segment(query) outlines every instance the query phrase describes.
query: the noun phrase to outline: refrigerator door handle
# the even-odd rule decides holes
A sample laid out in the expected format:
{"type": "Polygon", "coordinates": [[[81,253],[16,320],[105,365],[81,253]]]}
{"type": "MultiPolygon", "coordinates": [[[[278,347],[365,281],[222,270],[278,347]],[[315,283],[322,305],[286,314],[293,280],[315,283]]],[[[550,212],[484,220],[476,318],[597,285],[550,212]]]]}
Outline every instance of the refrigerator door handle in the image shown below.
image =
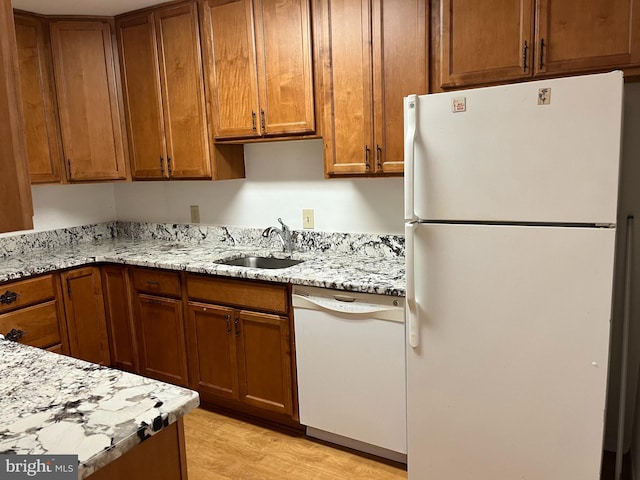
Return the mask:
{"type": "Polygon", "coordinates": [[[408,95],[404,100],[404,124],[405,131],[404,156],[404,189],[405,199],[404,197],[405,211],[404,218],[409,221],[417,219],[414,210],[414,145],[416,133],[416,124],[417,96],[415,95],[408,95]]]}
{"type": "Polygon", "coordinates": [[[406,320],[408,327],[408,337],[411,348],[418,348],[420,343],[419,334],[419,303],[416,297],[415,283],[414,250],[414,238],[416,223],[405,223],[406,261],[406,320]]]}

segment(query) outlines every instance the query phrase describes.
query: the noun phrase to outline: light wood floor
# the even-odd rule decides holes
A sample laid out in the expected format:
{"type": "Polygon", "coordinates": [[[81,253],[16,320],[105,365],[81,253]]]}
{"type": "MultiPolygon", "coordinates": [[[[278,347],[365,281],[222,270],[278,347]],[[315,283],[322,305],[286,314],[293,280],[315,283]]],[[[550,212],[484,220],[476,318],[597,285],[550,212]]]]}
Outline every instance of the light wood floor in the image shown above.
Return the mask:
{"type": "Polygon", "coordinates": [[[260,427],[201,409],[196,409],[184,417],[188,472],[189,480],[216,480],[220,479],[263,480],[304,480],[308,479],[327,480],[349,479],[384,480],[407,479],[405,470],[310,440],[302,436],[294,436],[260,427]]]}

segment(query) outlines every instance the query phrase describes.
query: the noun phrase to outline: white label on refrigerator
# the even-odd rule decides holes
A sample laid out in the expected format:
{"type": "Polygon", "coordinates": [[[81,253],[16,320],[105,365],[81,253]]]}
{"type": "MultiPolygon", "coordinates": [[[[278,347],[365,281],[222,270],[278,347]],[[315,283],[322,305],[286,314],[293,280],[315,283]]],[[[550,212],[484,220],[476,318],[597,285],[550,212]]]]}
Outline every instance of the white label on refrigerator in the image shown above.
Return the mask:
{"type": "Polygon", "coordinates": [[[466,97],[457,97],[452,99],[452,112],[454,113],[461,112],[465,112],[466,110],[466,97]]]}

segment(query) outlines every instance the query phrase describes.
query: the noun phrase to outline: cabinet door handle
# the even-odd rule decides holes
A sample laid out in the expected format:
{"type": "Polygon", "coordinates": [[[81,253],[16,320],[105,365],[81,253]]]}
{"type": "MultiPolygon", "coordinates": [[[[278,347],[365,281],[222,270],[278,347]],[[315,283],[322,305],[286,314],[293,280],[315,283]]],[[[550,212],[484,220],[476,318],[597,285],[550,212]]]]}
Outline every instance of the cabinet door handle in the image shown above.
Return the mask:
{"type": "Polygon", "coordinates": [[[142,300],[146,303],[157,305],[160,305],[162,302],[158,300],[147,298],[142,300]]]}
{"type": "Polygon", "coordinates": [[[11,341],[19,341],[26,333],[26,332],[19,329],[12,329],[5,335],[5,339],[11,341]]]}
{"type": "Polygon", "coordinates": [[[66,278],[67,290],[68,297],[71,298],[72,294],[71,286],[69,278],[66,278]]]}
{"type": "Polygon", "coordinates": [[[167,166],[168,176],[171,177],[173,170],[171,165],[172,161],[171,157],[168,156],[167,159],[167,166]]]}
{"type": "Polygon", "coordinates": [[[161,175],[164,175],[164,160],[163,156],[160,156],[160,171],[161,175]]]}
{"type": "Polygon", "coordinates": [[[18,293],[11,291],[7,290],[4,294],[0,295],[0,303],[8,305],[14,302],[18,299],[20,295],[18,293]]]}
{"type": "Polygon", "coordinates": [[[255,111],[252,110],[252,130],[253,132],[257,132],[256,119],[256,115],[255,111]]]}
{"type": "Polygon", "coordinates": [[[526,40],[525,41],[523,47],[523,71],[525,71],[526,73],[528,66],[527,67],[528,52],[528,44],[526,40]]]}
{"type": "Polygon", "coordinates": [[[381,152],[382,150],[380,146],[378,145],[376,145],[376,153],[377,169],[380,170],[382,169],[381,156],[381,152]]]}
{"type": "Polygon", "coordinates": [[[235,335],[236,337],[240,335],[240,332],[239,321],[238,317],[235,317],[234,320],[235,335]]]}
{"type": "Polygon", "coordinates": [[[261,132],[264,133],[265,131],[265,113],[263,109],[262,108],[260,112],[261,118],[261,132]]]}
{"type": "Polygon", "coordinates": [[[227,335],[230,335],[231,333],[230,314],[227,314],[226,317],[226,331],[227,335]]]}
{"type": "Polygon", "coordinates": [[[370,158],[369,160],[370,154],[370,147],[369,149],[368,145],[365,145],[365,165],[367,172],[370,168],[370,158]]]}
{"type": "Polygon", "coordinates": [[[543,60],[544,56],[544,52],[545,44],[544,38],[542,38],[540,42],[540,50],[539,63],[539,67],[541,70],[544,66],[544,62],[543,60]]]}

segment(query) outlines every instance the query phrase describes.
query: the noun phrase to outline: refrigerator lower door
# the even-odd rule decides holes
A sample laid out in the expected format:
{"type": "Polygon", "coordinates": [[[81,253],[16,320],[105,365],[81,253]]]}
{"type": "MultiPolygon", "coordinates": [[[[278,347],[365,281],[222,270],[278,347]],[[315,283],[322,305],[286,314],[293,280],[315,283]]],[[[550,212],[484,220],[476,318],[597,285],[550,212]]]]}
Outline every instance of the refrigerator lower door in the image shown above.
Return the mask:
{"type": "Polygon", "coordinates": [[[416,295],[419,299],[418,348],[408,347],[408,471],[410,480],[582,479],[598,480],[600,469],[607,372],[615,229],[474,225],[421,224],[412,230],[416,295]]]}

